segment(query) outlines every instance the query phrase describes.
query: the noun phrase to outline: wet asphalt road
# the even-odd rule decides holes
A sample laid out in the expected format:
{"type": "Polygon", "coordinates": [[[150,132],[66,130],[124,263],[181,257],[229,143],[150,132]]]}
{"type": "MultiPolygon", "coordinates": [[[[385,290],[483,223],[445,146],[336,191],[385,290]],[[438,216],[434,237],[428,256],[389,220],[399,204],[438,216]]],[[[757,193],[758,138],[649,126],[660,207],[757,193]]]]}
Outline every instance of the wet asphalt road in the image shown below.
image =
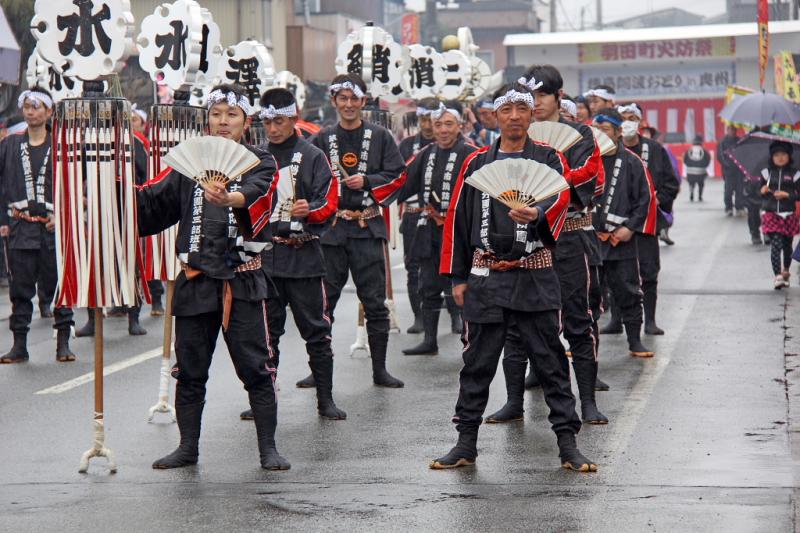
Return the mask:
{"type": "MultiPolygon", "coordinates": [[[[797,407],[800,395],[793,381],[794,354],[800,353],[800,333],[794,341],[791,328],[800,328],[800,289],[772,291],[768,248],[750,246],[745,219],[723,217],[720,183],[711,183],[704,204],[690,204],[685,194],[679,198],[674,248],[663,248],[659,322],[668,335],[648,340],[658,353],[651,361],[630,359],[622,336],[602,337],[600,375],[612,388],[597,395],[600,408],[612,420],[608,426],[584,426],[578,440],[584,452],[601,466],[598,474],[582,475],[561,470],[540,391],[526,392],[524,423],[481,427],[477,466],[456,471],[430,471],[427,462],[449,450],[457,436],[449,420],[456,400],[460,360],[458,339],[441,323],[438,357],[402,357],[399,350],[418,341],[419,336],[391,335],[389,369],[407,383],[403,390],[373,388],[368,358],[348,355],[355,331],[356,301],[352,289],[340,301],[334,333],[335,400],[349,414],[346,422],[323,421],[316,416],[314,391],[295,389],[294,382],[308,373],[303,343],[292,326],[282,341],[278,443],[293,469],[277,473],[260,471],[253,425],[237,418],[247,402],[221,342],[212,369],[198,467],[154,472],[149,464],[176,446],[178,429],[163,418],[147,424],[147,409],[157,401],[159,357],[152,357],[110,374],[105,380],[107,445],[116,452],[119,472],[109,476],[103,460],[94,460],[87,475],[77,473],[80,454],[91,445],[92,386],[90,382],[57,393],[35,394],[92,371],[92,343],[82,338],[72,342],[80,361],[56,365],[49,323],[36,317],[30,337],[31,363],[0,367],[0,531],[253,531],[257,530],[356,531],[793,531],[795,526],[797,407]]],[[[124,319],[107,319],[106,366],[122,363],[161,347],[161,319],[143,316],[148,336],[128,338],[124,319]]],[[[410,320],[402,270],[394,269],[399,317],[404,330],[410,320]]],[[[504,404],[505,390],[501,371],[492,386],[489,413],[504,404]]],[[[0,325],[0,349],[5,350],[11,340],[5,317],[0,325]]],[[[7,292],[3,290],[0,314],[8,316],[7,292]]],[[[402,264],[397,251],[392,262],[402,264]]]]}

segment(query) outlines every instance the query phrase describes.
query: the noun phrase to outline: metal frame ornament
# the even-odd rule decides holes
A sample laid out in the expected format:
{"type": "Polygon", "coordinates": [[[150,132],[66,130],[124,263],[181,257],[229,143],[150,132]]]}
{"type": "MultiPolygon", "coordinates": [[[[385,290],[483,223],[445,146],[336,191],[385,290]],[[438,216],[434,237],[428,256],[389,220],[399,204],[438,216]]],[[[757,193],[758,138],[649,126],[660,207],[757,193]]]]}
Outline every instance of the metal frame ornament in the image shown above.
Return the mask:
{"type": "Polygon", "coordinates": [[[144,18],[141,25],[141,31],[136,39],[139,52],[139,63],[144,70],[149,73],[152,80],[165,84],[175,91],[188,90],[195,81],[203,60],[204,44],[204,23],[202,9],[195,0],[177,0],[172,3],[166,3],[158,6],[152,14],[144,18]]]}
{"type": "Polygon", "coordinates": [[[396,42],[390,34],[381,28],[374,26],[370,23],[349,34],[345,40],[339,45],[335,65],[337,74],[355,73],[362,77],[372,97],[396,97],[401,87],[404,73],[408,68],[409,62],[407,49],[396,42]]]}
{"type": "Polygon", "coordinates": [[[35,14],[31,22],[31,31],[38,42],[37,47],[42,58],[53,65],[57,72],[85,80],[94,80],[121,70],[124,62],[134,51],[133,34],[135,28],[129,0],[36,0],[34,8],[35,14]]]}

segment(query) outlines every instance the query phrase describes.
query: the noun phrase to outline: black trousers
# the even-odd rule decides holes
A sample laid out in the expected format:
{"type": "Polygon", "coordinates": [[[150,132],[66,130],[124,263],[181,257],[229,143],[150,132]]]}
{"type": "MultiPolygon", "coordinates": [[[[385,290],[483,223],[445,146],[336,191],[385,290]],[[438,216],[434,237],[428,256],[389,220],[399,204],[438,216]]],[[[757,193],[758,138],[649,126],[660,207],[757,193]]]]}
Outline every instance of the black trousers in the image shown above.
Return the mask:
{"type": "Polygon", "coordinates": [[[754,201],[749,201],[747,206],[748,216],[748,226],[751,237],[761,237],[761,225],[760,202],[754,201]]]}
{"type": "Polygon", "coordinates": [[[290,306],[296,327],[306,344],[307,353],[311,364],[316,360],[333,359],[331,347],[331,321],[328,314],[326,293],[322,277],[300,278],[289,278],[271,277],[276,291],[271,291],[267,303],[268,327],[275,369],[279,367],[279,340],[285,332],[285,325],[287,317],[287,306],[290,306]]]}
{"type": "Polygon", "coordinates": [[[660,250],[658,236],[647,235],[638,233],[634,236],[637,240],[639,271],[641,282],[641,290],[645,299],[650,298],[655,299],[657,294],[658,279],[660,270],[660,250]]]}
{"type": "Polygon", "coordinates": [[[164,292],[164,286],[162,280],[151,280],[147,282],[148,284],[148,288],[153,299],[160,299],[164,292]]]}
{"type": "Polygon", "coordinates": [[[7,245],[7,237],[0,237],[0,278],[5,278],[8,276],[7,245]]]}
{"type": "MultiPolygon", "coordinates": [[[[55,251],[43,247],[37,250],[8,249],[8,256],[10,280],[9,293],[12,306],[12,311],[9,323],[9,327],[12,332],[27,333],[32,319],[33,305],[32,301],[37,291],[37,283],[47,302],[52,302],[54,297],[57,285],[57,271],[55,251]]],[[[54,313],[54,329],[61,330],[67,330],[74,324],[72,308],[55,308],[54,313]]]]}
{"type": "Polygon", "coordinates": [[[740,210],[744,208],[745,204],[743,193],[744,193],[744,177],[738,172],[724,174],[724,203],[726,211],[734,208],[740,210]]]}
{"type": "MultiPolygon", "coordinates": [[[[562,300],[561,321],[564,337],[569,343],[573,358],[577,360],[595,361],[597,356],[593,327],[595,322],[589,302],[590,280],[590,272],[586,256],[560,257],[555,262],[555,269],[558,276],[562,300]]],[[[525,350],[524,344],[519,337],[513,338],[510,334],[504,352],[504,358],[515,362],[524,363],[530,359],[533,363],[533,355],[525,350]]]]}
{"type": "Polygon", "coordinates": [[[599,329],[598,322],[602,314],[605,310],[603,307],[603,294],[602,271],[602,267],[597,265],[589,265],[589,305],[592,315],[593,321],[592,332],[595,339],[595,346],[599,354],[599,329]]]}
{"type": "MultiPolygon", "coordinates": [[[[262,405],[274,405],[276,401],[274,383],[276,372],[267,326],[268,316],[266,300],[252,302],[240,300],[233,300],[228,328],[223,335],[237,374],[250,396],[251,404],[262,405]]],[[[175,348],[177,361],[172,370],[173,377],[177,379],[176,396],[176,405],[192,404],[204,401],[211,362],[222,323],[222,310],[193,316],[175,316],[175,348]]]]}
{"type": "Polygon", "coordinates": [[[489,388],[496,372],[501,352],[508,341],[519,345],[518,353],[533,354],[534,371],[539,378],[550,413],[548,417],[554,431],[570,430],[577,434],[582,424],[575,411],[575,399],[571,390],[568,361],[559,337],[560,315],[558,310],[538,312],[523,312],[504,310],[503,322],[486,324],[465,321],[462,336],[464,365],[460,373],[460,391],[453,420],[459,431],[480,426],[489,396],[489,388]]]}
{"type": "Polygon", "coordinates": [[[439,274],[440,258],[437,254],[432,257],[420,259],[420,290],[422,297],[422,308],[426,310],[440,310],[444,302],[444,297],[450,296],[451,286],[450,280],[439,274]]]}
{"type": "Polygon", "coordinates": [[[364,308],[368,336],[389,334],[389,313],[385,304],[386,296],[386,278],[384,252],[384,241],[376,238],[360,239],[348,238],[344,246],[323,245],[326,267],[325,290],[327,294],[329,311],[332,319],[337,304],[348,278],[348,274],[352,275],[358,298],[364,308]]]}
{"type": "Polygon", "coordinates": [[[608,260],[604,262],[602,269],[603,285],[608,287],[613,299],[614,305],[619,308],[622,322],[641,326],[643,318],[641,281],[637,257],[618,260],[608,260]]]}
{"type": "Polygon", "coordinates": [[[416,230],[417,223],[420,217],[420,213],[409,213],[405,212],[403,216],[401,224],[400,231],[403,237],[403,252],[404,264],[407,275],[407,291],[409,296],[410,304],[415,315],[420,311],[420,265],[419,260],[415,258],[412,252],[413,241],[416,230]]]}

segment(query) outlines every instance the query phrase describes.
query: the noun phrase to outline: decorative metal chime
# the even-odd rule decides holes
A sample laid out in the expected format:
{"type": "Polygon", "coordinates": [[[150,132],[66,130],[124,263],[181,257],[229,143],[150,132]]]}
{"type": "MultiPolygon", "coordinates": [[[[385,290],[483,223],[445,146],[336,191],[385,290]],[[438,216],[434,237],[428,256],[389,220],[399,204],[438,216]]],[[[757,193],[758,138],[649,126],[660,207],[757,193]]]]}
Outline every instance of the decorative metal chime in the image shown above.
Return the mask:
{"type": "Polygon", "coordinates": [[[106,457],[111,473],[117,472],[114,453],[105,446],[103,371],[103,306],[135,306],[139,300],[136,289],[137,233],[131,105],[125,98],[104,96],[104,80],[120,71],[132,48],[133,17],[128,0],[81,1],[61,0],[36,0],[31,27],[41,59],[50,64],[58,75],[83,79],[83,97],[63,99],[56,107],[52,131],[54,160],[54,208],[56,220],[56,249],[59,280],[56,306],[95,308],[94,407],[93,413],[94,445],[81,458],[79,472],[87,473],[91,457],[106,457]]]}

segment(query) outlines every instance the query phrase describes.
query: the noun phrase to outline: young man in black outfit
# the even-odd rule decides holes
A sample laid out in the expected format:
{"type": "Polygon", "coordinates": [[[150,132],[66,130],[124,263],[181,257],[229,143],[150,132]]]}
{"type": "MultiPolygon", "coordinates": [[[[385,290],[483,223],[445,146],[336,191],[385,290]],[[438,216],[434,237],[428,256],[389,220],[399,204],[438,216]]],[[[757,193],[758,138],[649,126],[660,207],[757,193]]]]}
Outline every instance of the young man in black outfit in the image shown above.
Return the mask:
{"type": "MultiPolygon", "coordinates": [[[[168,168],[137,192],[138,224],[142,236],[155,234],[180,222],[175,246],[183,268],[176,280],[172,307],[175,318],[175,348],[177,361],[171,374],[177,379],[175,404],[181,444],[174,452],[154,462],[153,469],[183,468],[197,463],[199,437],[209,369],[221,328],[237,374],[247,390],[255,421],[261,467],[268,470],[287,470],[291,464],[277,452],[275,440],[277,421],[277,398],[274,386],[276,370],[269,337],[267,303],[269,281],[263,268],[261,254],[269,240],[269,222],[276,179],[276,164],[273,156],[262,150],[247,146],[260,160],[257,166],[226,186],[213,184],[204,189],[197,182],[168,168]]],[[[250,110],[249,101],[242,87],[222,84],[211,91],[208,98],[208,128],[211,135],[241,142],[250,110]]]]}
{"type": "Polygon", "coordinates": [[[603,259],[603,276],[615,303],[619,307],[621,319],[627,335],[630,355],[637,357],[652,357],[654,352],[642,344],[640,337],[643,317],[641,281],[636,233],[655,236],[656,218],[656,193],[647,169],[641,159],[622,143],[622,117],[616,110],[606,109],[594,118],[595,125],[617,143],[617,149],[612,153],[603,156],[605,179],[603,195],[597,205],[593,218],[593,224],[601,241],[601,251],[603,259]]]}
{"type": "MultiPolygon", "coordinates": [[[[656,141],[645,137],[639,134],[639,125],[643,115],[641,107],[634,103],[616,108],[624,120],[621,129],[623,145],[641,158],[652,179],[658,203],[658,211],[672,213],[674,201],[680,191],[680,185],[665,147],[656,141]]],[[[635,237],[637,243],[639,266],[642,283],[644,318],[644,332],[649,335],[663,335],[664,331],[656,323],[658,279],[660,268],[660,252],[658,236],[637,232],[635,237]]],[[[604,331],[610,333],[622,333],[622,326],[616,306],[612,306],[612,319],[604,331]]],[[[657,225],[666,221],[660,220],[663,216],[659,213],[657,215],[657,225]]]]}
{"type": "Polygon", "coordinates": [[[598,467],[579,452],[575,436],[581,427],[570,385],[568,362],[559,337],[561,297],[551,251],[564,223],[570,195],[568,190],[528,208],[510,210],[503,204],[465,183],[465,179],[478,169],[495,161],[510,158],[530,159],[549,166],[563,175],[564,167],[558,153],[550,147],[530,140],[526,132],[533,118],[534,99],[528,87],[518,82],[502,89],[496,96],[494,106],[501,132],[498,141],[469,155],[462,168],[445,223],[441,260],[441,273],[451,278],[454,298],[463,307],[464,331],[462,336],[464,365],[460,373],[460,389],[453,419],[459,434],[457,445],[445,455],[431,462],[430,468],[442,469],[473,465],[477,456],[477,436],[499,359],[508,335],[519,336],[526,352],[535,354],[534,365],[539,376],[550,412],[549,419],[556,434],[562,467],[583,472],[596,471],[598,467]]]}
{"type": "MultiPolygon", "coordinates": [[[[279,361],[279,340],[284,333],[287,316],[286,308],[290,305],[297,328],[305,342],[310,366],[316,385],[319,415],[325,419],[346,420],[346,413],[337,407],[332,397],[333,355],[331,348],[331,326],[324,285],[325,267],[320,236],[329,229],[338,204],[338,187],[324,153],[296,133],[298,114],[295,97],[286,89],[276,88],[265,92],[261,99],[260,116],[269,142],[261,146],[275,157],[279,170],[280,180],[290,180],[293,184],[294,202],[279,196],[273,200],[274,209],[270,222],[272,246],[263,253],[263,267],[276,290],[269,293],[267,307],[271,346],[277,370],[279,361]]],[[[252,410],[241,413],[241,419],[252,419],[252,410]]]]}
{"type": "MultiPolygon", "coordinates": [[[[366,102],[366,85],[358,75],[346,74],[335,77],[330,87],[331,103],[336,107],[339,118],[338,124],[324,128],[311,141],[327,155],[340,189],[338,209],[330,230],[321,237],[326,266],[325,288],[332,318],[342,290],[348,279],[348,275],[352,275],[358,297],[364,307],[368,340],[372,361],[373,383],[378,386],[393,388],[404,387],[403,382],[390,375],[386,368],[389,328],[389,312],[386,306],[386,270],[384,250],[388,232],[380,209],[393,201],[403,183],[402,176],[405,165],[391,133],[383,127],[362,121],[361,112],[366,102]]],[[[297,383],[301,387],[314,385],[313,375],[297,383]]]]}
{"type": "MultiPolygon", "coordinates": [[[[440,104],[431,114],[434,132],[434,143],[427,145],[409,162],[400,202],[415,196],[423,207],[414,232],[409,234],[412,258],[420,264],[420,293],[422,297],[422,310],[424,338],[420,344],[403,350],[405,355],[436,355],[438,351],[437,337],[439,317],[444,295],[448,295],[450,291],[449,280],[439,274],[439,262],[445,216],[450,203],[458,174],[465,158],[478,148],[466,142],[461,133],[462,107],[460,103],[453,101],[440,104]]],[[[460,311],[457,316],[460,323],[460,311]]]]}
{"type": "MultiPolygon", "coordinates": [[[[14,344],[10,351],[0,358],[0,364],[28,362],[29,358],[27,347],[27,338],[33,310],[32,300],[37,291],[37,283],[49,306],[55,295],[58,279],[56,260],[55,221],[54,217],[51,138],[46,124],[52,116],[54,103],[49,93],[37,86],[20,94],[18,103],[28,127],[24,132],[6,137],[0,144],[0,236],[5,237],[10,282],[9,295],[12,306],[9,328],[13,332],[14,344]]],[[[60,362],[74,361],[76,357],[69,347],[70,330],[73,324],[73,313],[70,308],[56,307],[54,311],[54,327],[57,333],[56,360],[60,362]]]]}
{"type": "MultiPolygon", "coordinates": [[[[598,368],[597,349],[592,330],[594,320],[589,302],[590,271],[589,259],[599,256],[599,245],[591,221],[591,216],[597,184],[597,178],[602,162],[592,131],[588,126],[568,121],[560,117],[563,81],[560,72],[550,64],[530,68],[526,76],[540,84],[534,91],[535,103],[534,118],[536,122],[557,122],[575,129],[581,134],[581,139],[563,153],[567,163],[564,175],[570,185],[570,202],[564,226],[558,239],[554,255],[554,262],[561,293],[561,319],[565,339],[569,342],[573,366],[580,395],[583,422],[604,425],[609,420],[596,408],[595,389],[598,368]]],[[[519,336],[510,335],[504,351],[503,367],[509,399],[504,408],[486,418],[489,423],[516,421],[523,419],[524,376],[529,358],[533,360],[534,354],[526,351],[519,336]]]]}

